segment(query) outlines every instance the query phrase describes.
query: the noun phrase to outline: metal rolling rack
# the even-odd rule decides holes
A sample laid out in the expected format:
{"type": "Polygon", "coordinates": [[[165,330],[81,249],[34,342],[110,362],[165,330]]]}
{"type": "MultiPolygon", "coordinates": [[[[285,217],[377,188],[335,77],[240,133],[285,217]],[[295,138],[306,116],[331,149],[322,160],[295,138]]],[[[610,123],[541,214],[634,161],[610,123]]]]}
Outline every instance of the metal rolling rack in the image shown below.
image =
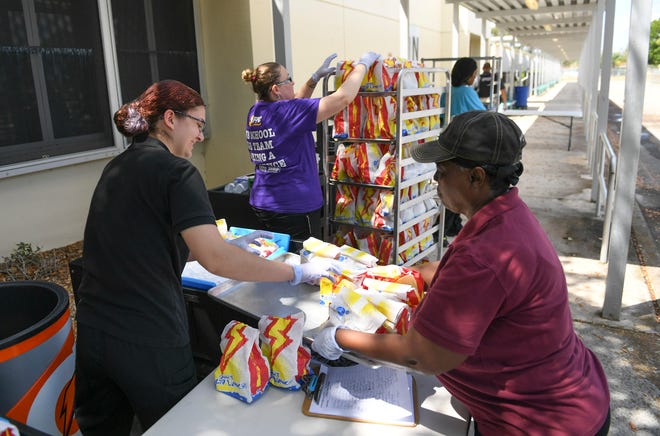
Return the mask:
{"type": "MultiPolygon", "coordinates": [[[[324,121],[321,133],[321,140],[323,151],[321,155],[321,163],[323,170],[325,203],[324,208],[324,240],[332,242],[331,237],[339,226],[348,226],[358,229],[383,233],[392,237],[393,263],[399,263],[399,255],[410,247],[433,234],[433,244],[402,264],[413,265],[428,256],[436,253],[438,260],[442,254],[442,238],[444,227],[444,208],[438,200],[438,210],[427,212],[404,223],[401,222],[401,212],[422,202],[437,197],[434,189],[405,202],[401,202],[401,190],[426,180],[433,180],[435,169],[407,180],[402,180],[402,169],[416,162],[410,157],[404,158],[404,147],[417,141],[435,139],[446,125],[450,115],[449,111],[441,107],[405,112],[405,97],[430,95],[447,93],[447,106],[450,107],[451,97],[450,74],[447,68],[402,68],[397,77],[396,91],[376,92],[359,92],[360,97],[371,97],[394,96],[396,100],[396,131],[393,139],[374,138],[355,138],[335,139],[331,137],[329,126],[330,120],[324,121]],[[337,144],[370,142],[394,144],[396,167],[394,186],[388,186],[346,181],[333,180],[330,176],[334,164],[337,144]],[[384,229],[343,222],[338,222],[334,220],[336,186],[343,184],[393,191],[394,195],[394,216],[392,229],[384,229]],[[442,120],[439,128],[404,136],[404,121],[427,116],[438,115],[442,120]],[[427,231],[399,245],[399,234],[428,218],[436,218],[440,217],[427,231]],[[408,75],[425,72],[431,81],[432,87],[403,88],[403,83],[408,75]]],[[[328,95],[328,77],[323,80],[323,94],[328,95]]]]}

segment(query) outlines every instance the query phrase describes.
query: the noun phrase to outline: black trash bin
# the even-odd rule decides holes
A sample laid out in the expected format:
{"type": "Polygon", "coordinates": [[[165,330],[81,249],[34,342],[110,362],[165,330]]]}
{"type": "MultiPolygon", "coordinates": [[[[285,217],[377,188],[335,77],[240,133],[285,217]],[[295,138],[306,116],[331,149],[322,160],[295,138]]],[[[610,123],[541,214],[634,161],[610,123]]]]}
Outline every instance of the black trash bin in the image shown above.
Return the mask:
{"type": "Polygon", "coordinates": [[[249,192],[237,193],[226,192],[224,189],[226,185],[221,185],[208,191],[209,198],[214,214],[217,219],[224,218],[229,226],[233,226],[254,229],[259,229],[261,225],[249,203],[249,192]]]}

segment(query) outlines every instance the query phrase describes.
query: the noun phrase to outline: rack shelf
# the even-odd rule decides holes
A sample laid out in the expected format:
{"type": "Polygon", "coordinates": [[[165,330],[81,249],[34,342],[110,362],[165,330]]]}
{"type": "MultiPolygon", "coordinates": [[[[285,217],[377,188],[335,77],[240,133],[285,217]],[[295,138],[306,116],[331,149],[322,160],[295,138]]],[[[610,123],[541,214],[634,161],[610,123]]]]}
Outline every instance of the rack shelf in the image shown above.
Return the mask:
{"type": "MultiPolygon", "coordinates": [[[[442,93],[451,93],[449,70],[442,68],[403,68],[398,71],[398,77],[393,91],[379,92],[361,92],[357,95],[363,99],[382,97],[396,100],[395,120],[388,120],[396,123],[394,138],[330,138],[329,121],[325,121],[321,142],[323,147],[322,164],[325,174],[325,189],[326,201],[324,213],[324,239],[332,243],[334,232],[340,228],[356,229],[361,235],[373,233],[376,238],[391,238],[391,252],[385,260],[383,253],[370,253],[379,257],[381,263],[393,263],[401,265],[412,265],[429,256],[442,254],[442,242],[444,208],[437,198],[433,179],[435,168],[421,166],[409,156],[409,147],[418,142],[436,138],[445,126],[442,115],[446,113],[444,108],[436,107],[442,93]],[[392,144],[390,151],[394,156],[394,187],[355,180],[336,180],[330,177],[332,167],[337,161],[335,153],[339,144],[356,147],[360,143],[392,144]],[[351,222],[335,219],[337,188],[342,185],[376,190],[380,192],[367,200],[373,202],[382,201],[382,195],[391,195],[391,210],[386,222],[374,225],[364,225],[364,216],[351,222]],[[424,75],[433,86],[415,87],[402,87],[403,83],[418,83],[418,78],[424,75]],[[402,180],[403,170],[422,173],[402,180]],[[403,211],[407,212],[406,222],[401,221],[403,211]],[[417,215],[411,218],[414,207],[417,215]],[[432,199],[437,204],[434,208],[432,199]]],[[[328,79],[323,82],[325,95],[333,93],[327,89],[328,79]]],[[[357,198],[351,200],[357,203],[357,198]]]]}

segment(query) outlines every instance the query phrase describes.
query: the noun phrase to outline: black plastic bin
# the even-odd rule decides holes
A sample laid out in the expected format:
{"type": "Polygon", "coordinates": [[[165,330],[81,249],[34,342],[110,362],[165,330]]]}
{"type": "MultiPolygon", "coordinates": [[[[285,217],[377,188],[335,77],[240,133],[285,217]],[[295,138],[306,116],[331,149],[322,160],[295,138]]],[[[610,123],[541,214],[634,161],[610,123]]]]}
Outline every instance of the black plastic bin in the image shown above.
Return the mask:
{"type": "Polygon", "coordinates": [[[249,203],[249,192],[239,193],[224,192],[225,184],[209,190],[208,191],[209,198],[216,219],[224,218],[229,227],[233,226],[254,229],[260,229],[260,224],[252,208],[249,203]]]}

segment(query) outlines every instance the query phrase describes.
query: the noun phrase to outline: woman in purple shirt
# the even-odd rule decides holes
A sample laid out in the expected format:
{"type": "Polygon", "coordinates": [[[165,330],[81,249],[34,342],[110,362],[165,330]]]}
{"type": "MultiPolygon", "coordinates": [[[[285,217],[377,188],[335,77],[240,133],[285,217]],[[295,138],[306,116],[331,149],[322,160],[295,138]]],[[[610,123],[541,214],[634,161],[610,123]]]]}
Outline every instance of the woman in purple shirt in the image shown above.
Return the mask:
{"type": "Polygon", "coordinates": [[[298,91],[294,91],[295,83],[285,67],[275,62],[268,62],[242,72],[243,81],[251,84],[258,100],[249,111],[247,118],[246,137],[250,158],[255,166],[255,177],[250,196],[250,203],[264,229],[289,234],[293,240],[301,241],[311,236],[321,238],[321,210],[323,201],[313,134],[318,123],[334,115],[347,106],[356,96],[363,79],[369,68],[379,57],[378,53],[366,52],[357,62],[353,71],[335,92],[322,98],[310,98],[318,81],[335,71],[330,65],[336,54],[330,55],[313,75],[298,91]]]}

